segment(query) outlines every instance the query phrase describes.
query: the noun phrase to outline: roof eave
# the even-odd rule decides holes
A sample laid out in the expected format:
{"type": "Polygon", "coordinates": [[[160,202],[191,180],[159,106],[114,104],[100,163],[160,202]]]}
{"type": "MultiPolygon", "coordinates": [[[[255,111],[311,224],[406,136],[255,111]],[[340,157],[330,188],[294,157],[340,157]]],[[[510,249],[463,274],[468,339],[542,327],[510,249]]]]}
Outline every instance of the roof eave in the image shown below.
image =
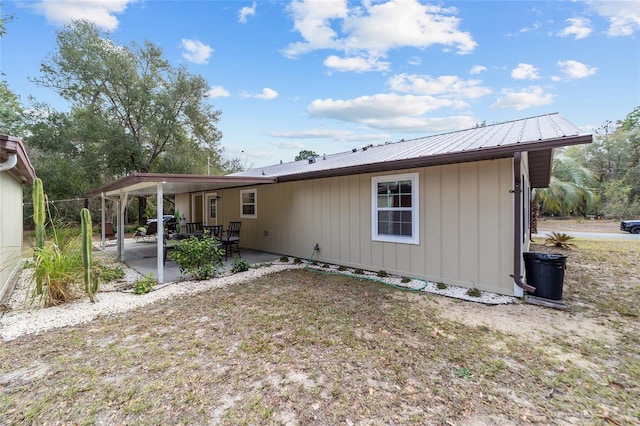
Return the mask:
{"type": "Polygon", "coordinates": [[[218,189],[223,189],[225,186],[232,187],[243,185],[264,184],[275,183],[277,178],[271,177],[222,176],[183,174],[141,173],[134,173],[134,174],[124,177],[87,193],[87,197],[91,198],[105,194],[117,192],[128,192],[124,189],[130,189],[134,187],[151,187],[153,184],[171,182],[180,184],[199,183],[210,183],[213,185],[220,185],[218,189]]]}

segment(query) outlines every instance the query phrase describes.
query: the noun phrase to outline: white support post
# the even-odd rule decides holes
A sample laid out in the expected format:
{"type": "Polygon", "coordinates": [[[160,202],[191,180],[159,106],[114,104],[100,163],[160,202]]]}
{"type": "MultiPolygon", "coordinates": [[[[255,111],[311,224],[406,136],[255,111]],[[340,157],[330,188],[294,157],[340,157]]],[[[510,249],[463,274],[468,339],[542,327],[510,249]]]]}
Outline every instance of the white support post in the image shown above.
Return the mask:
{"type": "Polygon", "coordinates": [[[164,281],[163,271],[164,267],[164,232],[163,209],[163,183],[159,182],[157,185],[157,271],[158,283],[163,283],[164,281]]]}
{"type": "Polygon", "coordinates": [[[103,191],[101,194],[101,247],[103,251],[106,246],[106,241],[105,220],[105,196],[103,191]]]}
{"type": "Polygon", "coordinates": [[[117,225],[118,233],[117,231],[118,241],[118,257],[121,262],[125,262],[124,241],[124,210],[125,212],[128,197],[128,193],[121,193],[118,207],[117,220],[117,225]]]}

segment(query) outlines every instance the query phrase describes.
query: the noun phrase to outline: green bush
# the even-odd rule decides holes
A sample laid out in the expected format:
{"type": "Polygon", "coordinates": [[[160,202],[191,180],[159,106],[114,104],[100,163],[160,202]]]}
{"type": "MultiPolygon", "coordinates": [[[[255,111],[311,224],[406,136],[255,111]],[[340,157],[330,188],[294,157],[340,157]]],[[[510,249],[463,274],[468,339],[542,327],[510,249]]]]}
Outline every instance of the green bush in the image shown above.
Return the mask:
{"type": "Polygon", "coordinates": [[[118,280],[124,278],[125,274],[123,268],[118,266],[111,267],[104,265],[97,264],[98,272],[101,282],[110,282],[118,280]]]}
{"type": "Polygon", "coordinates": [[[280,262],[284,263],[288,263],[289,262],[289,258],[286,256],[281,256],[280,258],[280,262]]]}
{"type": "Polygon", "coordinates": [[[348,270],[347,269],[346,267],[341,265],[341,266],[338,267],[338,271],[342,271],[341,272],[348,270]]]}
{"type": "Polygon", "coordinates": [[[169,255],[171,259],[177,262],[181,273],[190,275],[195,279],[208,279],[217,274],[218,268],[223,265],[222,258],[223,250],[218,247],[218,239],[205,233],[201,238],[193,236],[187,239],[179,241],[169,255]]]}
{"type": "Polygon", "coordinates": [[[152,274],[143,277],[139,279],[134,283],[133,288],[133,293],[138,294],[145,294],[151,291],[156,283],[156,281],[152,274]]]}
{"type": "Polygon", "coordinates": [[[387,277],[388,275],[387,271],[381,270],[377,272],[377,276],[382,278],[383,277],[387,277]]]}
{"type": "Polygon", "coordinates": [[[441,290],[443,290],[447,288],[447,285],[441,282],[438,282],[436,285],[437,288],[441,290]]]}
{"type": "Polygon", "coordinates": [[[480,297],[481,295],[481,291],[477,288],[474,287],[467,290],[466,293],[468,296],[475,297],[480,297]]]}
{"type": "Polygon", "coordinates": [[[360,275],[364,274],[364,270],[359,268],[356,268],[353,272],[354,274],[358,274],[360,275]]]}
{"type": "Polygon", "coordinates": [[[404,283],[409,283],[411,280],[411,278],[407,277],[402,277],[401,282],[404,283]]]}
{"type": "Polygon", "coordinates": [[[234,258],[231,271],[235,274],[236,273],[243,272],[249,270],[250,266],[248,262],[241,258],[234,258]]]}

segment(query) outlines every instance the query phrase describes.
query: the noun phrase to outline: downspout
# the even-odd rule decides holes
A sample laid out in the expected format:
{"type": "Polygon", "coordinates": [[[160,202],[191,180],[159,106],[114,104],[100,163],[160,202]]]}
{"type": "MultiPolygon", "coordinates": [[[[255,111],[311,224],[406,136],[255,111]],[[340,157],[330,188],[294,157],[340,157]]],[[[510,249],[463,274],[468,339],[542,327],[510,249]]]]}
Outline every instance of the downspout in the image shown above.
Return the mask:
{"type": "Polygon", "coordinates": [[[10,170],[16,166],[17,164],[17,154],[15,153],[9,153],[9,156],[6,162],[0,163],[0,172],[10,170]]]}
{"type": "Polygon", "coordinates": [[[515,284],[527,292],[534,293],[536,288],[524,282],[522,272],[522,243],[520,238],[522,231],[522,175],[521,166],[522,156],[521,152],[515,152],[514,155],[514,203],[514,245],[513,252],[514,256],[513,263],[513,273],[511,276],[514,280],[515,284]]]}

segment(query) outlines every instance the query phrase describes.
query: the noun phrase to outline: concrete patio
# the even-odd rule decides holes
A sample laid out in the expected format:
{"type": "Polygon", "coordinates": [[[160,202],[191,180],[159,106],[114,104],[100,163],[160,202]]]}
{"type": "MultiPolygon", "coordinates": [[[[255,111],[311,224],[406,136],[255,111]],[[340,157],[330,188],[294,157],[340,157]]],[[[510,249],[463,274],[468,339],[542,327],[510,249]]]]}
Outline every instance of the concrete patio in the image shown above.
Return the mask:
{"type": "MultiPolygon", "coordinates": [[[[152,274],[157,278],[157,242],[155,238],[146,239],[124,238],[124,262],[127,266],[144,275],[152,274]]],[[[280,255],[241,248],[240,251],[242,259],[246,260],[251,265],[260,263],[276,261],[280,258],[280,255]]],[[[164,267],[164,282],[170,282],[179,281],[184,279],[176,262],[168,258],[164,267]]],[[[115,241],[108,241],[104,249],[98,245],[100,250],[117,258],[117,246],[115,241]]],[[[232,257],[230,256],[223,265],[219,270],[230,270],[232,266],[232,257]]]]}

